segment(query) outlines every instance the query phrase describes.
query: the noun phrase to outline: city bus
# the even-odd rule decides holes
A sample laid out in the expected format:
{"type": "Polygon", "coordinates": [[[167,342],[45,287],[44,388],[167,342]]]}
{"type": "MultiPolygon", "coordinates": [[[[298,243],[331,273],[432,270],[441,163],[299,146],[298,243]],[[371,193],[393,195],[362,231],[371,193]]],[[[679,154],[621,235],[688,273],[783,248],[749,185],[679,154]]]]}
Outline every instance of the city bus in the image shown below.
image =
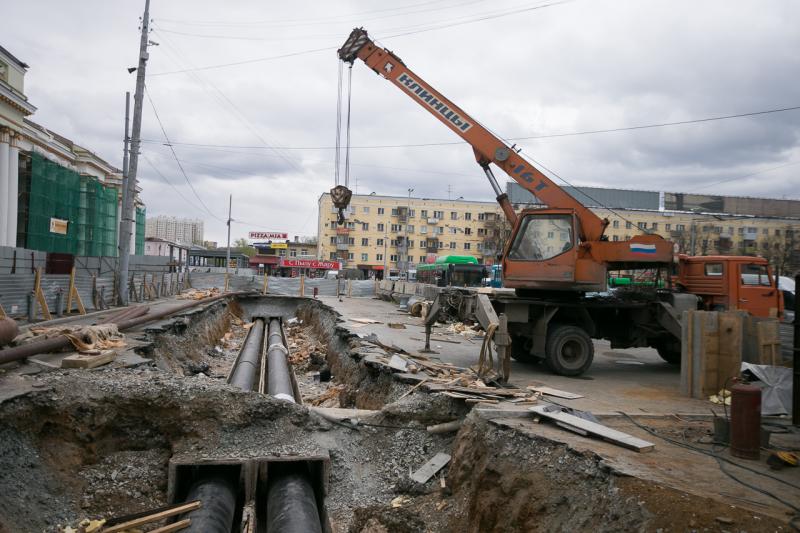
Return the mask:
{"type": "Polygon", "coordinates": [[[465,287],[480,287],[483,279],[486,275],[486,269],[484,265],[478,264],[477,258],[470,256],[457,256],[451,255],[437,258],[434,263],[422,263],[417,265],[417,278],[418,282],[444,287],[448,286],[465,287]]]}

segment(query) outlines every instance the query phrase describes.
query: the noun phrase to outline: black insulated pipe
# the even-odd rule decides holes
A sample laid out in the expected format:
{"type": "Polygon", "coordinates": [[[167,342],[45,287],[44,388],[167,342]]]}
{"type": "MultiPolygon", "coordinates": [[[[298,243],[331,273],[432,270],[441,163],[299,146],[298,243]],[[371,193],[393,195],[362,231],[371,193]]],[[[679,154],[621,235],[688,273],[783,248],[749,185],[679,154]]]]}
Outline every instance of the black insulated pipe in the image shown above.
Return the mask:
{"type": "Polygon", "coordinates": [[[307,464],[303,462],[273,462],[268,469],[267,509],[266,533],[322,533],[322,528],[317,506],[316,498],[312,485],[309,480],[307,464]]]}
{"type": "Polygon", "coordinates": [[[236,483],[230,476],[210,475],[194,483],[190,488],[185,501],[190,502],[197,500],[201,500],[201,507],[181,516],[181,520],[188,518],[192,521],[189,526],[182,531],[193,533],[230,533],[232,529],[236,506],[236,499],[237,488],[236,483]]]}
{"type": "Polygon", "coordinates": [[[295,403],[294,393],[287,359],[288,351],[283,342],[283,339],[280,320],[276,318],[272,318],[269,323],[269,328],[267,348],[267,369],[268,373],[267,388],[267,393],[272,396],[279,399],[295,403]]]}
{"type": "Polygon", "coordinates": [[[265,323],[264,319],[258,318],[254,322],[242,347],[238,361],[229,378],[229,384],[244,390],[249,391],[253,390],[260,368],[259,364],[262,351],[265,323]]]}

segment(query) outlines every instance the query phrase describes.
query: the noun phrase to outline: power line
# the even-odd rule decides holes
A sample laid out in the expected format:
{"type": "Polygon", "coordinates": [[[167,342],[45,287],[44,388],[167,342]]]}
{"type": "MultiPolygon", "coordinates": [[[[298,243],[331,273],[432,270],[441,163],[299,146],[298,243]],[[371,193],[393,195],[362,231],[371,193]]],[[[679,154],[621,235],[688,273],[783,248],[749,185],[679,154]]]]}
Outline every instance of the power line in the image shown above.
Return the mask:
{"type": "MultiPolygon", "coordinates": [[[[746,113],[708,117],[681,121],[660,123],[605,129],[570,132],[533,136],[509,137],[508,140],[512,141],[567,137],[656,128],[700,123],[755,116],[799,110],[800,106],[787,107],[746,113]]],[[[445,142],[395,144],[351,146],[351,149],[377,149],[410,148],[469,144],[465,141],[451,141],[445,142]]],[[[260,149],[265,147],[258,146],[236,145],[225,145],[176,142],[174,144],[179,145],[214,148],[260,149]]],[[[286,150],[334,150],[335,146],[280,146],[279,149],[286,150]]],[[[160,141],[143,139],[142,141],[151,143],[160,141]]]]}
{"type": "Polygon", "coordinates": [[[143,152],[142,156],[145,160],[161,179],[166,183],[190,206],[198,211],[202,210],[194,204],[185,197],[181,192],[157,167],[143,152]]]}
{"type": "MultiPolygon", "coordinates": [[[[426,28],[415,30],[407,31],[383,37],[384,40],[442,29],[473,23],[546,8],[572,2],[577,0],[558,0],[553,2],[544,4],[539,4],[500,13],[490,14],[485,15],[468,20],[457,22],[444,23],[426,28]]],[[[332,50],[337,50],[339,46],[329,46],[273,56],[270,56],[220,64],[210,65],[188,69],[155,73],[149,76],[161,76],[203,70],[215,69],[273,60],[332,50]]]]}
{"type": "Polygon", "coordinates": [[[169,138],[157,111],[156,107],[149,92],[145,86],[145,93],[153,109],[154,113],[163,135],[180,170],[191,190],[200,203],[211,216],[220,220],[224,220],[215,215],[202,200],[194,188],[178,157],[174,149],[169,140],[169,138]]]}
{"type": "Polygon", "coordinates": [[[732,178],[728,178],[697,187],[690,192],[727,182],[745,179],[753,176],[774,171],[783,168],[800,164],[800,161],[796,161],[780,165],[766,169],[754,172],[740,176],[732,178]]]}

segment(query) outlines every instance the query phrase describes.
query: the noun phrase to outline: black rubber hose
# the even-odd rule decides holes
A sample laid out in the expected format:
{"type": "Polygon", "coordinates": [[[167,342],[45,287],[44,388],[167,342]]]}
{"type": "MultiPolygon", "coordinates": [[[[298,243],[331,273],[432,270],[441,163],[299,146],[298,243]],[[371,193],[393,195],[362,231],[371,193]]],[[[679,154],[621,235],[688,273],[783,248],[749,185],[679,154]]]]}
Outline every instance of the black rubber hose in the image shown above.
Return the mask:
{"type": "Polygon", "coordinates": [[[236,506],[236,485],[229,477],[217,476],[210,476],[196,482],[189,490],[185,501],[189,502],[197,500],[201,500],[201,507],[181,516],[181,519],[189,518],[191,522],[189,526],[182,531],[193,533],[230,533],[232,528],[236,506]]]}
{"type": "Polygon", "coordinates": [[[267,351],[267,366],[268,370],[267,393],[273,397],[287,401],[295,402],[294,393],[287,358],[287,351],[283,343],[283,339],[281,331],[281,325],[278,319],[274,318],[269,321],[269,329],[267,351]]]}
{"type": "Polygon", "coordinates": [[[262,351],[265,324],[264,320],[259,318],[255,320],[253,325],[250,329],[244,343],[238,360],[236,366],[230,376],[229,383],[243,390],[249,391],[254,390],[254,385],[259,373],[260,368],[259,364],[262,351]]]}
{"type": "Polygon", "coordinates": [[[306,464],[301,462],[289,462],[285,463],[274,463],[270,466],[267,496],[267,533],[322,533],[322,528],[317,506],[316,497],[308,475],[306,464]]]}

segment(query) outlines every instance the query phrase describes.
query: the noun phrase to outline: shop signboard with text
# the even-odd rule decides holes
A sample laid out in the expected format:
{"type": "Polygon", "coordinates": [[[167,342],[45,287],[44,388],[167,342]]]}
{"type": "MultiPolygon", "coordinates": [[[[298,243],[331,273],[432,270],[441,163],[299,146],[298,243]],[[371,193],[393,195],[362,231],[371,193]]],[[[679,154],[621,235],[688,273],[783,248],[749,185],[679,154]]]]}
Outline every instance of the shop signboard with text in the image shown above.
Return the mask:
{"type": "Polygon", "coordinates": [[[327,270],[340,270],[341,266],[340,261],[326,261],[305,259],[281,258],[279,263],[279,267],[303,268],[327,270]]]}

